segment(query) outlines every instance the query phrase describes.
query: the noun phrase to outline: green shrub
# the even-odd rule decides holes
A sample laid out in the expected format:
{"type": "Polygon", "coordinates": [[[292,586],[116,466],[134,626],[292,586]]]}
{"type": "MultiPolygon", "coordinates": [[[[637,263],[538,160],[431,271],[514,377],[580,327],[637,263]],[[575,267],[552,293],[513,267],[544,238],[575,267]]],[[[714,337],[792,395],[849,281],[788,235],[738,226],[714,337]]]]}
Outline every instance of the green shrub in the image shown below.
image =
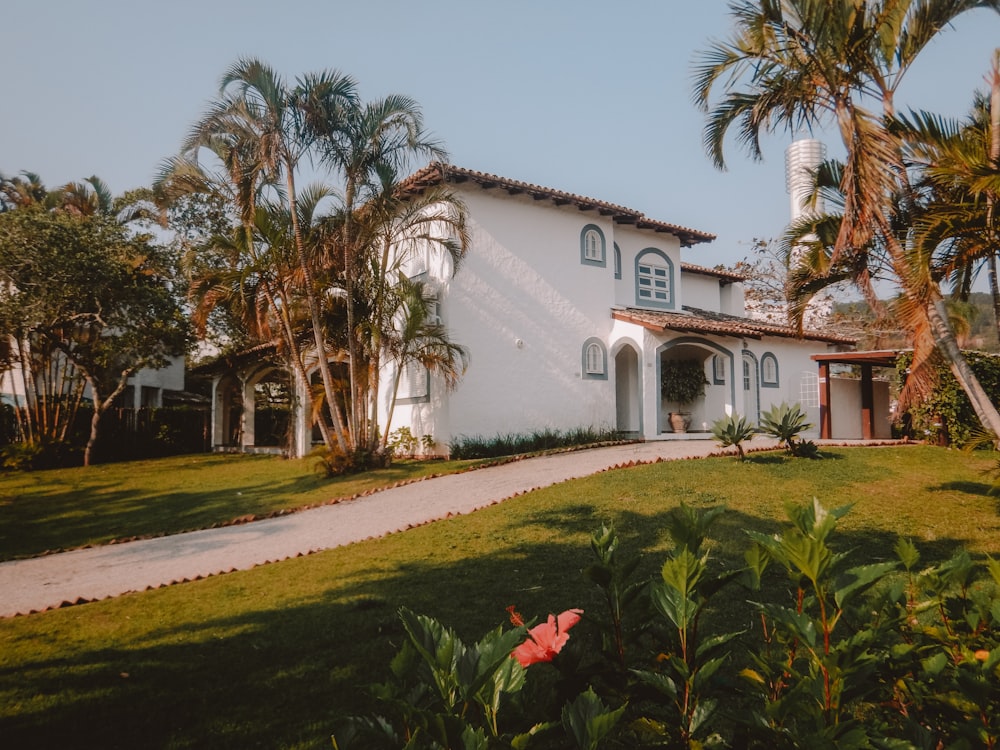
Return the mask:
{"type": "MultiPolygon", "coordinates": [[[[899,432],[911,437],[962,447],[980,443],[982,427],[965,393],[946,365],[940,364],[935,367],[937,382],[934,391],[909,406],[906,412],[900,416],[899,432]]],[[[994,404],[1000,403],[1000,356],[983,352],[965,351],[964,356],[986,393],[994,404]]],[[[901,353],[897,358],[897,370],[901,384],[905,385],[912,359],[912,353],[901,353]]]]}
{"type": "Polygon", "coordinates": [[[621,440],[620,434],[612,430],[600,430],[588,427],[564,431],[544,429],[522,434],[498,434],[492,437],[474,436],[457,436],[450,445],[450,457],[455,460],[490,458],[532,453],[549,450],[621,440]]]}
{"type": "Polygon", "coordinates": [[[320,447],[314,450],[310,456],[315,460],[314,467],[317,473],[326,477],[331,478],[388,467],[391,463],[392,457],[392,451],[372,451],[365,449],[358,449],[352,452],[343,452],[335,445],[331,448],[320,447]]]}
{"type": "Polygon", "coordinates": [[[335,734],[334,748],[558,748],[963,748],[1000,746],[1000,561],[978,564],[963,550],[944,563],[921,570],[918,552],[910,541],[899,540],[887,561],[857,566],[833,545],[836,527],[849,508],[828,509],[816,501],[804,506],[787,505],[790,524],[778,535],[750,531],[744,569],[727,569],[712,560],[706,540],[713,524],[726,512],[721,506],[696,511],[683,505],[668,517],[667,528],[674,547],[652,580],[634,580],[638,558],[623,554],[615,531],[604,525],[590,543],[596,560],[585,572],[604,594],[607,612],[591,611],[570,637],[556,629],[534,638],[511,607],[514,629],[497,628],[472,645],[435,620],[400,611],[407,638],[392,664],[390,681],[372,688],[380,707],[376,716],[348,718],[335,734]],[[739,583],[756,607],[759,624],[747,630],[711,613],[720,608],[720,592],[739,583]],[[538,667],[512,657],[533,639],[539,647],[555,637],[560,639],[538,667]]]}

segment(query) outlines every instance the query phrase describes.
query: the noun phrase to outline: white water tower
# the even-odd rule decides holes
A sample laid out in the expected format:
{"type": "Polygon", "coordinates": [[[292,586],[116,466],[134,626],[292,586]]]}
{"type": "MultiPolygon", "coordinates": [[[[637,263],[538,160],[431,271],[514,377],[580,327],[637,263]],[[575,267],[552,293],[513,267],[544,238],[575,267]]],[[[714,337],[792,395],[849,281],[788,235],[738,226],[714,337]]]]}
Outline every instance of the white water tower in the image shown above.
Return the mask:
{"type": "Polygon", "coordinates": [[[786,150],[785,158],[786,176],[786,189],[790,197],[790,213],[791,221],[795,221],[808,213],[820,214],[825,211],[820,198],[814,207],[808,207],[809,196],[814,186],[813,172],[827,157],[824,143],[814,139],[801,139],[793,142],[786,150]]]}
{"type": "MultiPolygon", "coordinates": [[[[814,175],[816,168],[826,159],[826,149],[823,143],[814,139],[808,138],[794,141],[786,150],[785,156],[786,178],[786,189],[790,197],[790,223],[809,215],[819,216],[826,211],[821,197],[817,196],[815,202],[810,205],[810,197],[814,191],[815,183],[814,175]]],[[[815,329],[823,328],[833,310],[833,296],[827,292],[821,292],[813,297],[806,309],[803,321],[806,328],[815,329]]],[[[793,249],[790,262],[794,264],[797,258],[797,252],[793,249]]],[[[805,239],[814,239],[813,235],[805,239]]]]}

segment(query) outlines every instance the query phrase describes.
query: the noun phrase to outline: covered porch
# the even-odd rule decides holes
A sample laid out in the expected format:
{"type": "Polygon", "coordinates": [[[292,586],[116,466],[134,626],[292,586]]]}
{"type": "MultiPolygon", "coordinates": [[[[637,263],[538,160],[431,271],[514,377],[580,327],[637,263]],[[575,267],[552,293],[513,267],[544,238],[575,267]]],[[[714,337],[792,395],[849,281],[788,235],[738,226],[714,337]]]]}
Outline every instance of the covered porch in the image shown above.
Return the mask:
{"type": "Polygon", "coordinates": [[[875,379],[874,369],[894,369],[901,350],[879,350],[873,351],[827,353],[811,355],[818,365],[818,377],[820,420],[820,439],[857,439],[868,440],[885,439],[891,437],[891,407],[887,381],[875,379]],[[834,365],[856,366],[860,371],[860,379],[834,377],[832,371],[834,365]]]}

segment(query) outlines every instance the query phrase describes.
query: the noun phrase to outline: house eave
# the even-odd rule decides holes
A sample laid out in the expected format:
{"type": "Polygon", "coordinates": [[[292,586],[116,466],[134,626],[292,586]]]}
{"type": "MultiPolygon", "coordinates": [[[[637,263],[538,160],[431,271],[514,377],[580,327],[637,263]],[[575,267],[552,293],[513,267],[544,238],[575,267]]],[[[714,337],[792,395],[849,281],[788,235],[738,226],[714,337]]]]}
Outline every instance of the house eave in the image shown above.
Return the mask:
{"type": "Polygon", "coordinates": [[[617,224],[657,233],[668,233],[678,238],[682,247],[690,247],[696,244],[712,242],[716,235],[674,224],[650,219],[640,212],[623,206],[571,193],[438,162],[434,162],[406,179],[400,186],[401,193],[419,193],[431,186],[443,183],[461,184],[471,182],[486,190],[501,190],[511,195],[526,195],[535,200],[547,200],[558,206],[574,206],[582,212],[592,211],[609,218],[617,224]]]}

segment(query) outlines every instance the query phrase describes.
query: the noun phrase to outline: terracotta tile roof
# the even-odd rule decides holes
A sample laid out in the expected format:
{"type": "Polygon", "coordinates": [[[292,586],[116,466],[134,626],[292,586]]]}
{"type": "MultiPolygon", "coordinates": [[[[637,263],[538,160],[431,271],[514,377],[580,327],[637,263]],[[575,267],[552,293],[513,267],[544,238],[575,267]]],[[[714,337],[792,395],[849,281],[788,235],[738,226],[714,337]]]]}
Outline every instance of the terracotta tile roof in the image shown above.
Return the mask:
{"type": "Polygon", "coordinates": [[[424,188],[444,181],[454,183],[473,182],[486,189],[500,189],[512,195],[524,194],[536,200],[548,200],[557,205],[572,205],[583,211],[595,211],[601,215],[610,217],[615,223],[634,226],[639,229],[672,234],[680,239],[682,247],[715,240],[715,235],[677,225],[650,219],[640,212],[626,207],[574,194],[446,164],[435,162],[410,176],[399,187],[404,192],[410,191],[418,192],[424,188]]]}
{"type": "Polygon", "coordinates": [[[736,336],[757,339],[767,336],[794,338],[837,344],[853,345],[857,341],[850,337],[813,331],[804,331],[800,336],[794,327],[776,325],[748,318],[740,317],[684,306],[681,312],[647,310],[635,308],[612,309],[612,318],[623,321],[634,323],[650,330],[661,332],[669,330],[675,331],[736,336]]]}
{"type": "Polygon", "coordinates": [[[750,277],[730,271],[718,269],[712,269],[688,263],[682,263],[681,266],[682,271],[692,273],[716,277],[722,280],[733,281],[743,281],[750,277]]]}

